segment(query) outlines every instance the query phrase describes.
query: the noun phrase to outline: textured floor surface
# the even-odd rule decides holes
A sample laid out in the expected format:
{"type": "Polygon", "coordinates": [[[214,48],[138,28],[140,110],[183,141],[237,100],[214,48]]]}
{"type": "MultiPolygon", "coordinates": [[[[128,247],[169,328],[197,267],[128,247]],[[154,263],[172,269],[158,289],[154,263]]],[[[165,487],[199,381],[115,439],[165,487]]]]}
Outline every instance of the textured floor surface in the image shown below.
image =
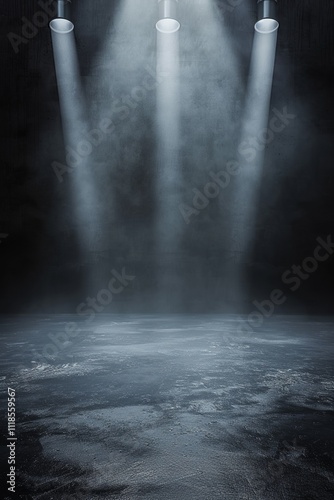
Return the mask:
{"type": "Polygon", "coordinates": [[[1,473],[3,482],[8,471],[6,442],[7,434],[6,410],[8,386],[16,390],[17,420],[17,495],[8,494],[6,498],[39,499],[88,499],[209,500],[334,499],[334,321],[325,318],[313,320],[283,317],[268,321],[247,334],[236,316],[101,316],[88,323],[82,318],[65,316],[39,317],[4,317],[0,320],[1,342],[1,473]],[[79,331],[69,336],[74,327],[75,322],[79,331]]]}

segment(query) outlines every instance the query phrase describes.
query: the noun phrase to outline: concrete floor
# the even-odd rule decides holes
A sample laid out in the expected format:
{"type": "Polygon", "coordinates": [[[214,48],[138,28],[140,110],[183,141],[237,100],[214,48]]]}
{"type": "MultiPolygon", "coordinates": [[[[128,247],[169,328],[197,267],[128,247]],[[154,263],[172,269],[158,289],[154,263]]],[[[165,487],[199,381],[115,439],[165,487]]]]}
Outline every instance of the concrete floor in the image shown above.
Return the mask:
{"type": "MultiPolygon", "coordinates": [[[[281,317],[268,321],[252,333],[241,333],[239,318],[228,316],[99,316],[89,324],[76,316],[28,317],[4,317],[0,320],[1,342],[1,415],[6,416],[7,386],[16,388],[17,414],[17,499],[105,499],[191,500],[283,499],[334,499],[334,321],[325,318],[309,321],[294,317],[281,317]],[[73,338],[59,337],[57,349],[47,334],[61,334],[70,321],[79,325],[80,334],[73,338]],[[41,358],[48,352],[53,352],[54,358],[41,358]]],[[[6,421],[1,418],[1,441],[2,481],[7,472],[6,421]]],[[[9,494],[3,498],[15,498],[9,494]]]]}

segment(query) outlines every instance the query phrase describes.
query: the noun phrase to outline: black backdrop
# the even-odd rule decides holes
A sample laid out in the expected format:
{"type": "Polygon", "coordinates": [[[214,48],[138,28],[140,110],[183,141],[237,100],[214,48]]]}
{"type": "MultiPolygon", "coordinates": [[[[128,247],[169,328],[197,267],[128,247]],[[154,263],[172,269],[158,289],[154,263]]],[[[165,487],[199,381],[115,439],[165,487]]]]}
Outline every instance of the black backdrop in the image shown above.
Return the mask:
{"type": "MultiPolygon", "coordinates": [[[[101,231],[110,232],[110,246],[102,251],[96,248],[88,261],[81,262],[79,256],[78,229],[72,219],[67,198],[51,167],[53,159],[64,159],[60,114],[49,27],[44,27],[15,54],[7,33],[21,33],[24,17],[31,19],[40,8],[35,1],[3,0],[0,7],[1,21],[1,140],[0,255],[1,283],[0,312],[72,312],[84,296],[83,281],[86,270],[90,268],[100,276],[102,286],[105,269],[125,266],[136,278],[135,283],[112,306],[113,310],[132,312],[139,311],[156,311],[155,292],[158,279],[168,269],[167,256],[155,255],[150,228],[154,214],[154,202],[151,195],[154,166],[154,144],[149,116],[154,100],[141,115],[146,131],[136,163],[125,189],[121,182],[128,169],[112,175],[114,208],[117,215],[111,223],[107,216],[101,223],[101,231]]],[[[265,299],[272,289],[280,286],[282,272],[312,254],[318,237],[325,238],[334,231],[334,170],[333,166],[334,140],[334,2],[330,0],[280,0],[279,5],[281,23],[272,100],[278,106],[285,103],[297,116],[293,129],[269,148],[262,184],[255,246],[244,270],[250,290],[248,298],[242,305],[226,299],[227,282],[223,273],[223,264],[234,258],[224,250],[224,236],[220,237],[207,220],[217,222],[214,207],[204,221],[200,217],[185,231],[182,254],[178,256],[175,286],[181,288],[183,300],[170,308],[179,311],[196,311],[209,312],[249,310],[254,299],[265,299]]],[[[118,2],[114,0],[84,0],[73,4],[81,74],[88,81],[97,54],[113,21],[118,2]]],[[[309,313],[331,313],[333,308],[333,259],[322,264],[282,308],[282,312],[309,313]]],[[[256,1],[249,0],[229,12],[224,1],[216,1],[242,64],[243,78],[247,77],[256,1]],[[243,15],[249,11],[249,20],[243,15]]],[[[169,290],[165,302],[166,311],[172,303],[169,290]]],[[[102,67],[101,79],[108,78],[107,69],[102,67]]],[[[154,40],[154,30],[149,35],[154,40]]]]}

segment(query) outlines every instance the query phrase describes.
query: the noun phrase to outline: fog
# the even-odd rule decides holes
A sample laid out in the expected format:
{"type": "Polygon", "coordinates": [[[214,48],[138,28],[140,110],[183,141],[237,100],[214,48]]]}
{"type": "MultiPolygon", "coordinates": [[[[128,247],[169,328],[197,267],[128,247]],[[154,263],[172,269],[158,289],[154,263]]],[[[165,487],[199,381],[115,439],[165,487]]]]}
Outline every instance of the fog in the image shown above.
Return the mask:
{"type": "MultiPolygon", "coordinates": [[[[67,109],[71,126],[65,129],[61,87],[57,82],[49,28],[43,30],[14,61],[15,68],[9,73],[12,83],[20,72],[24,75],[18,88],[24,107],[18,106],[14,82],[11,91],[17,115],[28,131],[17,154],[12,154],[18,139],[9,140],[6,149],[5,164],[23,165],[24,174],[12,169],[3,183],[4,192],[13,179],[20,178],[24,188],[15,187],[8,218],[4,216],[1,231],[12,235],[1,248],[9,263],[4,275],[11,291],[2,301],[4,311],[20,303],[24,310],[40,311],[49,310],[73,312],[78,304],[88,296],[94,296],[108,283],[112,269],[137,277],[109,309],[117,311],[225,311],[250,310],[253,300],[264,297],[280,284],[282,272],[313,253],[317,237],[329,235],[332,206],[330,191],[331,119],[324,104],[330,95],[328,75],[332,66],[329,50],[321,51],[320,33],[312,32],[312,45],[306,32],[300,28],[300,14],[282,1],[271,100],[251,91],[251,65],[256,7],[252,1],[180,1],[178,16],[182,28],[169,42],[157,36],[158,5],[154,0],[113,2],[86,0],[74,5],[75,38],[78,57],[78,82],[82,87],[83,97],[69,93],[67,109]],[[266,123],[283,111],[293,118],[260,149],[247,175],[239,175],[238,166],[246,169],[250,165],[240,153],[240,145],[266,123]],[[265,121],[254,125],[255,94],[265,121]],[[81,161],[79,166],[69,165],[68,146],[81,161]],[[15,241],[27,241],[25,254],[14,258],[18,253],[15,241]],[[67,167],[55,173],[55,163],[67,167]]],[[[306,312],[313,305],[311,280],[307,280],[303,292],[291,298],[290,307],[306,312]]],[[[330,301],[328,294],[328,268],[322,267],[313,282],[322,295],[316,308],[326,308],[330,301]]],[[[315,6],[306,4],[304,15],[311,18],[315,6]]],[[[10,133],[17,137],[17,123],[10,121],[10,133]]]]}

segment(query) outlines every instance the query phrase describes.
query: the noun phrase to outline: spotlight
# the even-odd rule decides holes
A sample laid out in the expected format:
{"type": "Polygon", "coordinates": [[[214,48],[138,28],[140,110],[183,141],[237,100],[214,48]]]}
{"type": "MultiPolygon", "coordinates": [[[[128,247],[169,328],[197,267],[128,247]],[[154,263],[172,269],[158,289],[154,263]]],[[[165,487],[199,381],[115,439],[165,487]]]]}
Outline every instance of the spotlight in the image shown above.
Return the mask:
{"type": "Polygon", "coordinates": [[[74,27],[73,23],[68,19],[69,15],[69,0],[58,0],[57,3],[58,10],[57,11],[57,18],[52,20],[49,24],[52,31],[59,34],[67,34],[73,31],[74,27]]]}
{"type": "Polygon", "coordinates": [[[160,19],[156,24],[156,29],[160,32],[166,34],[171,34],[177,32],[180,28],[180,23],[176,20],[177,14],[177,4],[178,0],[159,0],[159,15],[160,19]]]}
{"type": "Polygon", "coordinates": [[[277,0],[258,0],[258,20],[255,26],[255,30],[262,34],[269,34],[274,32],[278,29],[279,25],[277,18],[277,0]]]}

